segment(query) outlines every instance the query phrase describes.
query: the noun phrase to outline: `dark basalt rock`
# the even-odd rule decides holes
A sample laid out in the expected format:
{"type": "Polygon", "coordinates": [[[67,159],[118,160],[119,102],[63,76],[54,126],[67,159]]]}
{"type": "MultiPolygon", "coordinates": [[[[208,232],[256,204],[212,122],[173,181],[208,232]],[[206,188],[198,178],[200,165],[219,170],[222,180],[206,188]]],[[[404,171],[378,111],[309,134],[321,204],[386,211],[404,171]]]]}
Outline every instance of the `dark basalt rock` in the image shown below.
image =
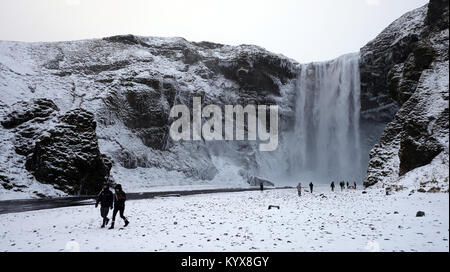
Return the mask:
{"type": "Polygon", "coordinates": [[[401,176],[414,169],[428,164],[438,155],[445,150],[445,146],[438,139],[448,134],[449,125],[448,98],[448,90],[438,84],[429,85],[440,79],[433,77],[435,73],[440,73],[440,67],[448,66],[448,1],[432,0],[428,5],[408,13],[390,26],[372,42],[362,49],[361,71],[362,93],[383,94],[393,100],[400,108],[391,122],[386,126],[379,143],[371,151],[367,175],[364,182],[365,186],[370,186],[389,178],[401,176]],[[447,101],[447,105],[439,102],[442,108],[434,108],[437,101],[447,101]],[[410,24],[414,17],[416,23],[410,24]],[[427,76],[434,79],[427,81],[427,76]],[[405,37],[395,39],[401,35],[405,37]],[[397,159],[399,163],[394,163],[397,159]]]}
{"type": "Polygon", "coordinates": [[[127,60],[123,60],[112,63],[106,64],[101,64],[86,66],[81,66],[76,68],[76,69],[85,74],[98,74],[102,72],[109,71],[115,71],[123,68],[128,66],[131,63],[127,60]]]}
{"type": "Polygon", "coordinates": [[[128,79],[121,84],[131,83],[131,86],[127,88],[128,90],[121,95],[115,92],[111,92],[106,102],[109,110],[120,117],[124,123],[133,133],[139,137],[146,146],[159,150],[163,150],[165,146],[169,131],[169,112],[175,101],[176,87],[169,79],[162,82],[154,78],[137,78],[135,79],[128,79]],[[133,87],[135,83],[144,84],[148,88],[142,89],[133,87]]]}
{"type": "Polygon", "coordinates": [[[66,113],[58,118],[60,123],[50,129],[40,136],[33,149],[33,153],[27,158],[26,167],[41,183],[52,184],[57,188],[71,194],[94,194],[98,192],[103,184],[107,181],[112,164],[111,160],[99,152],[96,131],[95,133],[96,125],[93,114],[82,109],[76,109],[66,113]]]}
{"type": "Polygon", "coordinates": [[[436,140],[432,139],[426,141],[420,142],[416,142],[412,137],[406,137],[401,140],[401,147],[399,152],[400,164],[399,174],[402,175],[418,167],[423,166],[430,163],[443,149],[436,140]]]}
{"type": "MultiPolygon", "coordinates": [[[[4,127],[12,130],[15,135],[14,145],[16,153],[26,156],[25,168],[32,173],[39,182],[53,185],[57,188],[70,194],[96,194],[108,177],[112,164],[111,160],[99,152],[96,131],[96,125],[93,114],[82,109],[76,109],[58,117],[59,109],[52,100],[41,98],[28,101],[20,101],[14,104],[1,122],[4,127]]],[[[0,175],[3,188],[19,187],[0,175]]]]}
{"type": "Polygon", "coordinates": [[[12,183],[12,181],[9,177],[5,175],[1,172],[0,173],[0,184],[4,189],[9,190],[13,189],[14,187],[12,183]]]}
{"type": "Polygon", "coordinates": [[[423,166],[429,163],[440,153],[444,150],[444,148],[435,137],[433,132],[438,131],[448,131],[449,127],[448,118],[449,111],[447,107],[437,118],[420,118],[420,116],[415,116],[415,118],[409,118],[404,121],[404,123],[400,139],[400,149],[398,154],[400,159],[400,163],[399,174],[402,175],[418,167],[423,166]],[[429,131],[430,123],[434,123],[433,131],[429,131]]]}
{"type": "Polygon", "coordinates": [[[426,20],[427,25],[434,29],[441,30],[445,29],[449,27],[449,0],[431,0],[428,6],[428,11],[427,15],[426,20]]]}
{"type": "Polygon", "coordinates": [[[372,118],[364,115],[365,111],[372,110],[378,107],[387,114],[380,114],[373,118],[389,121],[393,119],[396,110],[388,110],[391,103],[394,108],[406,102],[417,85],[422,71],[428,68],[436,57],[436,53],[428,38],[431,31],[438,31],[432,27],[437,24],[441,26],[440,30],[448,28],[448,0],[433,0],[427,5],[408,13],[393,23],[378,36],[361,49],[360,71],[361,75],[361,108],[363,112],[363,118],[372,118]],[[409,23],[415,20],[418,22],[413,24],[409,23]],[[406,91],[409,95],[403,96],[406,91]]]}
{"type": "Polygon", "coordinates": [[[429,41],[422,41],[418,43],[417,44],[413,51],[414,59],[414,63],[417,70],[423,70],[429,68],[434,59],[435,59],[436,53],[429,41]]]}
{"type": "Polygon", "coordinates": [[[211,70],[217,73],[223,74],[226,78],[234,81],[240,85],[244,98],[246,93],[250,94],[254,93],[254,97],[258,96],[263,97],[270,94],[279,96],[280,94],[278,80],[284,85],[287,81],[287,80],[296,78],[297,73],[291,70],[291,67],[282,64],[282,59],[272,56],[262,56],[250,53],[241,53],[236,59],[228,60],[209,60],[205,61],[205,65],[211,70]]]}
{"type": "Polygon", "coordinates": [[[425,212],[421,211],[419,211],[416,213],[416,217],[424,217],[425,216],[425,212]]]}
{"type": "Polygon", "coordinates": [[[108,37],[103,38],[105,41],[121,43],[127,45],[138,45],[146,47],[148,47],[148,44],[147,44],[137,37],[133,35],[129,34],[125,35],[119,35],[108,37]]]}
{"type": "Polygon", "coordinates": [[[223,47],[225,45],[216,43],[205,41],[201,41],[203,42],[194,42],[193,44],[197,45],[197,46],[209,49],[215,49],[223,47]]]}
{"type": "Polygon", "coordinates": [[[183,62],[186,64],[191,65],[196,63],[199,62],[202,58],[198,53],[193,50],[189,49],[190,48],[187,48],[183,49],[183,55],[184,57],[183,62]]]}
{"type": "Polygon", "coordinates": [[[1,122],[2,126],[8,129],[14,128],[24,123],[33,119],[37,121],[43,122],[49,119],[52,114],[56,111],[59,111],[59,109],[54,102],[48,99],[44,98],[36,99],[30,101],[22,101],[18,102],[12,106],[13,110],[9,113],[6,116],[1,122]]]}
{"type": "Polygon", "coordinates": [[[418,9],[407,14],[392,24],[373,40],[361,49],[360,71],[361,85],[361,108],[363,121],[376,122],[388,122],[392,120],[401,103],[398,96],[395,91],[404,66],[403,64],[414,50],[416,44],[419,40],[419,33],[422,26],[419,24],[410,29],[407,35],[401,36],[403,29],[397,27],[398,21],[403,19],[406,23],[420,16],[424,17],[426,13],[423,9],[418,9]],[[370,114],[375,110],[377,114],[370,114]]]}
{"type": "Polygon", "coordinates": [[[46,126],[45,123],[57,115],[59,109],[51,100],[43,98],[35,99],[29,101],[20,101],[12,105],[11,111],[7,113],[1,123],[5,128],[14,130],[15,134],[15,139],[14,144],[16,153],[22,155],[27,156],[31,151],[37,138],[41,133],[44,127],[46,126]]]}

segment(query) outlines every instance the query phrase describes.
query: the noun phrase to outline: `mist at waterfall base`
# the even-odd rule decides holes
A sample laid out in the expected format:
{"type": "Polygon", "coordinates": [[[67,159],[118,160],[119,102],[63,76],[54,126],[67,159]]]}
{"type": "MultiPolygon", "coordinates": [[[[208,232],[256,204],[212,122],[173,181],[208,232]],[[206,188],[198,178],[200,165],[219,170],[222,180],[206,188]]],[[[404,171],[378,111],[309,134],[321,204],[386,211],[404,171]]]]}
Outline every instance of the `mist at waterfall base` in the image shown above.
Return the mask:
{"type": "Polygon", "coordinates": [[[272,181],[277,185],[293,185],[301,181],[304,185],[310,182],[322,184],[326,183],[344,181],[361,183],[365,175],[369,152],[371,147],[361,141],[360,116],[360,88],[359,53],[345,55],[331,61],[317,63],[303,64],[299,73],[295,93],[295,115],[292,122],[285,124],[280,128],[279,137],[279,147],[277,151],[257,156],[259,171],[258,175],[272,181]]]}

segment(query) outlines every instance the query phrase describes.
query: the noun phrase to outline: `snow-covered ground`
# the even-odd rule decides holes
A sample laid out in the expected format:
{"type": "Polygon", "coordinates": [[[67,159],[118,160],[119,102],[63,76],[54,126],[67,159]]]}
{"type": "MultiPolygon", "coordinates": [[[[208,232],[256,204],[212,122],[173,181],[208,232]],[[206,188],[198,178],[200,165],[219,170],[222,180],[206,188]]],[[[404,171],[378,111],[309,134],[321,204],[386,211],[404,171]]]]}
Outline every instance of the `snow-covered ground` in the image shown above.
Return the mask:
{"type": "Polygon", "coordinates": [[[300,199],[294,189],[233,193],[225,193],[131,201],[127,203],[126,214],[132,223],[127,227],[122,229],[123,221],[119,219],[114,230],[100,229],[99,210],[91,206],[74,207],[1,215],[0,228],[0,251],[64,251],[71,250],[92,251],[378,251],[449,251],[449,193],[424,194],[416,193],[409,196],[406,190],[388,196],[380,189],[369,189],[365,195],[361,190],[336,191],[332,194],[327,187],[323,187],[313,194],[305,193],[300,199]],[[424,217],[415,217],[418,210],[426,212],[424,217]],[[267,210],[269,205],[279,205],[280,209],[267,210]]]}

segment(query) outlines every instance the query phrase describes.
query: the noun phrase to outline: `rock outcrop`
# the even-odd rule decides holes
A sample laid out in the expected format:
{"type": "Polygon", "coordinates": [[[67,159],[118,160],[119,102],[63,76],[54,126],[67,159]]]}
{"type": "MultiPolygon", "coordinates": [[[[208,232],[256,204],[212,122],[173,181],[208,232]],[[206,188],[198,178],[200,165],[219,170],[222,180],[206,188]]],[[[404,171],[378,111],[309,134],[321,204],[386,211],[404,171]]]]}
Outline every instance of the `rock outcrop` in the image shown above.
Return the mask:
{"type": "Polygon", "coordinates": [[[60,115],[59,109],[54,102],[45,98],[28,101],[20,101],[13,105],[10,112],[6,114],[2,122],[3,127],[13,131],[14,137],[14,145],[16,153],[26,157],[25,167],[40,182],[44,184],[51,184],[57,189],[70,194],[94,194],[98,192],[103,184],[107,181],[112,164],[111,160],[99,152],[96,130],[96,122],[92,113],[82,109],[75,109],[60,115]]]}
{"type": "Polygon", "coordinates": [[[36,142],[32,151],[32,155],[27,157],[26,168],[35,176],[38,181],[55,185],[57,189],[59,189],[70,194],[81,194],[86,195],[98,193],[104,183],[108,181],[109,173],[112,166],[111,160],[106,156],[100,153],[98,146],[96,132],[96,124],[93,114],[83,109],[75,109],[60,116],[56,125],[43,133],[36,142]]]}
{"type": "MultiPolygon", "coordinates": [[[[379,103],[389,108],[401,107],[386,127],[379,142],[371,152],[367,175],[364,182],[367,187],[379,183],[384,185],[389,190],[403,185],[395,184],[406,173],[432,163],[433,159],[441,153],[448,155],[449,119],[448,101],[449,91],[448,61],[449,35],[448,19],[449,15],[448,0],[432,0],[430,4],[406,14],[391,25],[380,35],[361,50],[361,73],[362,87],[365,93],[371,93],[376,97],[383,97],[387,102],[379,103]]],[[[448,187],[448,173],[437,178],[442,187],[448,187]]],[[[385,116],[390,117],[390,112],[385,116]]]]}

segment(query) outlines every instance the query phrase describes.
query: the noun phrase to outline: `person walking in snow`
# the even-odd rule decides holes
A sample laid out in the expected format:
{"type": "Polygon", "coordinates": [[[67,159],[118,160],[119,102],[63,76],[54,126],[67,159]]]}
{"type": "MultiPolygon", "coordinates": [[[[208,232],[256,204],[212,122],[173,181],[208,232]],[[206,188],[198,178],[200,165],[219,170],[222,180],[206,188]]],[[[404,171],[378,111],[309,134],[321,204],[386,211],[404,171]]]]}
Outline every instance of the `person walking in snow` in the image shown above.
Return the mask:
{"type": "Polygon", "coordinates": [[[263,182],[260,182],[260,191],[263,191],[264,190],[264,186],[263,182]]]}
{"type": "Polygon", "coordinates": [[[357,186],[356,182],[354,182],[354,188],[356,191],[357,186]]]}
{"type": "Polygon", "coordinates": [[[313,185],[312,181],[309,185],[310,189],[310,192],[313,193],[313,185]]]}
{"type": "Polygon", "coordinates": [[[115,222],[115,218],[118,212],[120,213],[120,217],[124,220],[125,224],[125,227],[130,223],[124,215],[126,197],[126,193],[122,190],[122,186],[118,183],[115,187],[114,202],[114,207],[112,221],[111,225],[109,229],[113,229],[114,227],[115,222]]]}
{"type": "Polygon", "coordinates": [[[109,185],[105,184],[102,189],[102,191],[98,194],[95,206],[97,209],[99,202],[100,204],[100,212],[102,219],[103,217],[103,222],[101,226],[101,228],[103,228],[108,224],[109,220],[107,216],[109,212],[110,211],[108,210],[113,208],[113,194],[109,189],[109,185]]]}
{"type": "Polygon", "coordinates": [[[344,190],[345,182],[343,181],[340,182],[341,191],[343,191],[344,190]]]}
{"type": "Polygon", "coordinates": [[[334,181],[332,181],[330,186],[332,191],[333,193],[334,191],[335,185],[334,181]]]}
{"type": "Polygon", "coordinates": [[[349,182],[347,180],[346,184],[348,190],[349,187],[349,182]]]}
{"type": "Polygon", "coordinates": [[[299,182],[297,186],[298,195],[300,198],[301,194],[301,188],[302,190],[301,182],[299,182]]]}

